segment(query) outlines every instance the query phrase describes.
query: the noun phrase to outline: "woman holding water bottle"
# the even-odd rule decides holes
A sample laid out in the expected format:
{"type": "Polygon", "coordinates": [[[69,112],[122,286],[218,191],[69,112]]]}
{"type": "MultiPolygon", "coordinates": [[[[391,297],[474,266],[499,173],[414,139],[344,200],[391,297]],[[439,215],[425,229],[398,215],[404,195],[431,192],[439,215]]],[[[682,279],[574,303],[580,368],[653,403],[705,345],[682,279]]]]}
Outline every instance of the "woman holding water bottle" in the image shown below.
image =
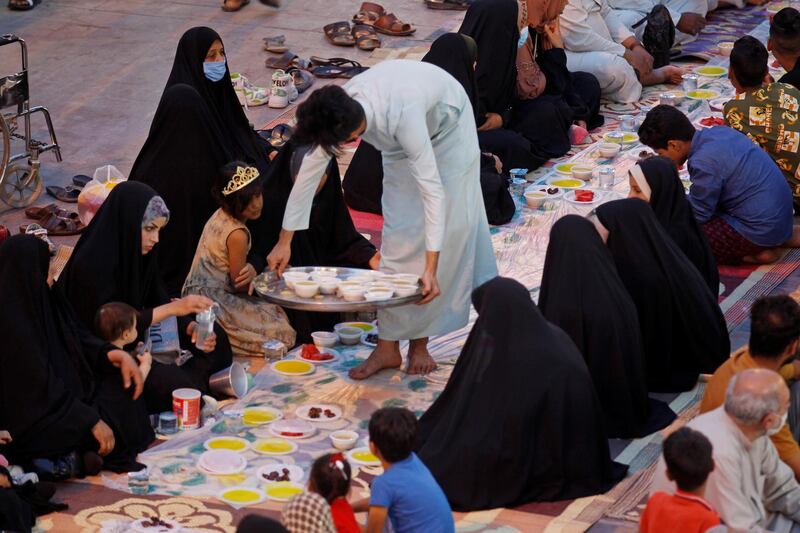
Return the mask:
{"type": "Polygon", "coordinates": [[[148,409],[152,413],[171,410],[172,391],[178,388],[191,388],[207,392],[209,375],[230,365],[232,357],[230,344],[222,328],[215,324],[212,333],[198,340],[198,325],[193,316],[209,309],[215,303],[208,298],[196,295],[169,300],[158,273],[157,250],[159,231],[169,222],[169,209],[153,189],[141,183],[125,182],[114,188],[90,225],[83,234],[58,282],[73,304],[79,317],[88,327],[92,326],[97,308],[112,301],[125,302],[138,310],[137,325],[139,336],[136,342],[142,341],[152,324],[175,322],[182,354],[177,364],[162,364],[155,361],[145,385],[145,397],[148,409]]]}

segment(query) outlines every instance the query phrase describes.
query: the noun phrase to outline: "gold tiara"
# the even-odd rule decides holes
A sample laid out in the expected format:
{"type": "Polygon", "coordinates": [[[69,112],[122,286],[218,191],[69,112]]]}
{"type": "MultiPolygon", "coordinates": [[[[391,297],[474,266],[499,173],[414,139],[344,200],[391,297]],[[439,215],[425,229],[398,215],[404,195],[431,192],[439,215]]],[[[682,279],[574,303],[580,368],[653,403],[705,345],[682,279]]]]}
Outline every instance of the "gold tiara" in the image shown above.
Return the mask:
{"type": "Polygon", "coordinates": [[[260,176],[257,169],[253,167],[241,167],[237,166],[236,172],[221,193],[225,196],[227,196],[245,187],[260,176]]]}

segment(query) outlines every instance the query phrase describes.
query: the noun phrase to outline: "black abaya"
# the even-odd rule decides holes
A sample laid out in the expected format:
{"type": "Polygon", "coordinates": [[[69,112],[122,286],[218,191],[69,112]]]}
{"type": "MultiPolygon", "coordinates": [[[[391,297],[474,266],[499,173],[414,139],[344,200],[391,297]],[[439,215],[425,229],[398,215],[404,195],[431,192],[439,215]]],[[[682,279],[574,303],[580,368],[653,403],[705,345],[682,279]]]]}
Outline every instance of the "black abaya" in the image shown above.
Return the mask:
{"type": "Polygon", "coordinates": [[[665,157],[653,157],[638,163],[651,190],[651,194],[649,202],[658,220],[673,240],[703,276],[713,294],[719,295],[719,274],[716,261],[704,234],[696,220],[693,210],[686,196],[685,190],[673,163],[665,157]]]}
{"type": "MultiPolygon", "coordinates": [[[[376,248],[356,230],[343,197],[337,160],[333,158],[326,172],[327,178],[313,201],[308,229],[295,232],[291,246],[291,261],[293,266],[335,266],[359,268],[369,268],[369,262],[377,252],[376,248]]],[[[294,183],[293,178],[299,168],[299,163],[305,153],[305,148],[297,148],[290,140],[272,163],[264,181],[264,203],[261,218],[247,223],[253,239],[248,261],[260,272],[266,267],[266,257],[278,241],[287,202],[294,183]]],[[[296,330],[298,342],[309,342],[311,332],[323,329],[331,329],[338,319],[339,315],[304,312],[295,312],[287,310],[292,326],[296,330]]]]}
{"type": "MultiPolygon", "coordinates": [[[[170,302],[158,276],[157,255],[160,244],[146,255],[142,254],[141,227],[147,205],[156,194],[148,185],[135,182],[124,182],[113,189],[79,240],[71,257],[59,279],[58,284],[75,307],[78,316],[85,325],[93,325],[95,313],[104,304],[115,301],[129,304],[139,312],[137,326],[140,341],[152,323],[153,308],[170,302]]],[[[188,348],[194,356],[181,367],[154,363],[145,385],[145,397],[149,412],[171,410],[171,392],[177,388],[195,388],[204,392],[208,390],[208,377],[214,372],[230,365],[232,357],[231,349],[224,331],[216,325],[217,342],[216,349],[210,353],[204,353],[191,344],[185,330],[192,317],[180,317],[178,323],[181,346],[188,348]]]]}
{"type": "Polygon", "coordinates": [[[624,476],[626,468],[611,461],[601,408],[585,363],[574,344],[564,332],[544,319],[525,288],[513,279],[495,278],[474,291],[473,303],[479,315],[443,392],[419,421],[418,454],[433,474],[455,510],[466,511],[514,506],[534,501],[550,501],[574,498],[605,492],[624,476]]]}
{"type": "Polygon", "coordinates": [[[134,458],[155,439],[142,399],[131,400],[132,390],[124,390],[119,373],[108,361],[107,355],[114,347],[93,336],[77,319],[58,287],[47,288],[49,253],[46,244],[31,236],[17,236],[8,239],[0,248],[0,300],[5,303],[0,310],[0,334],[6,343],[0,357],[0,426],[11,433],[13,440],[3,451],[13,461],[25,461],[37,458],[57,458],[77,450],[97,449],[90,430],[101,418],[113,429],[116,442],[114,450],[104,458],[104,468],[118,471],[139,469],[134,458]]]}
{"type": "Polygon", "coordinates": [[[208,51],[215,40],[223,41],[216,31],[207,27],[194,27],[184,33],[178,44],[172,69],[165,88],[165,93],[171,87],[178,84],[187,84],[194,88],[205,102],[215,123],[219,136],[225,144],[227,154],[257,167],[261,173],[265,172],[269,163],[266,146],[251,127],[231,83],[229,66],[226,64],[226,72],[220,81],[214,83],[205,77],[203,66],[208,51]]]}
{"type": "Polygon", "coordinates": [[[171,221],[160,233],[159,271],[168,294],[178,297],[190,268],[198,243],[206,222],[218,207],[211,194],[211,189],[219,174],[222,166],[235,159],[228,150],[206,104],[195,88],[185,84],[175,84],[165,90],[151,126],[149,135],[134,164],[129,179],[150,185],[164,200],[171,213],[171,221]]]}
{"type": "Polygon", "coordinates": [[[597,218],[609,232],[607,245],[613,256],[619,275],[637,308],[647,366],[648,385],[651,391],[674,392],[690,390],[695,385],[699,373],[712,373],[729,357],[730,345],[725,319],[717,303],[717,296],[711,293],[704,279],[665,231],[646,202],[638,199],[627,199],[609,202],[597,208],[597,218]]]}
{"type": "Polygon", "coordinates": [[[666,404],[648,398],[645,360],[636,308],[618,275],[611,255],[591,221],[576,215],[568,215],[557,221],[551,230],[540,291],[539,306],[545,318],[570,336],[585,359],[605,415],[605,426],[610,437],[627,438],[638,438],[662,429],[674,420],[675,415],[666,404]]]}

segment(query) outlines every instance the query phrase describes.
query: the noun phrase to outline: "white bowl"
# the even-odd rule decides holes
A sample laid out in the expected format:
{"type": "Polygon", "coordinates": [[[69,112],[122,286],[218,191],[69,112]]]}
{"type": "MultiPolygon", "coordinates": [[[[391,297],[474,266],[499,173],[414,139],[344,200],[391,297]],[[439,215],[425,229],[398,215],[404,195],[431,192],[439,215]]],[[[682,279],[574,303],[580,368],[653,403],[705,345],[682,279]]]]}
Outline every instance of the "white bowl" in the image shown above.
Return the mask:
{"type": "Polygon", "coordinates": [[[406,284],[408,285],[395,285],[394,293],[398,297],[406,297],[414,295],[418,289],[417,285],[406,284]]]}
{"type": "Polygon", "coordinates": [[[298,281],[304,281],[309,280],[310,274],[303,272],[295,272],[297,271],[289,272],[288,271],[283,273],[283,278],[288,288],[294,290],[294,283],[298,281]]]}
{"type": "Polygon", "coordinates": [[[393,284],[388,281],[373,281],[375,282],[368,283],[364,286],[369,290],[377,290],[381,289],[388,290],[393,290],[393,284]]]}
{"type": "Polygon", "coordinates": [[[328,348],[335,346],[338,341],[339,337],[336,333],[325,331],[318,331],[316,332],[312,332],[311,335],[314,343],[317,347],[328,348]]]}
{"type": "Polygon", "coordinates": [[[302,298],[312,298],[318,293],[320,286],[319,282],[305,280],[303,281],[294,281],[294,290],[297,295],[302,298]]]}
{"type": "Polygon", "coordinates": [[[572,175],[575,179],[579,179],[587,182],[591,180],[593,171],[592,167],[583,165],[577,165],[572,167],[572,175]]]}
{"type": "Polygon", "coordinates": [[[410,274],[395,274],[392,278],[396,281],[401,281],[399,282],[405,281],[409,283],[417,284],[420,279],[418,275],[410,274]]]}
{"type": "Polygon", "coordinates": [[[390,299],[394,293],[394,289],[380,288],[372,288],[365,293],[364,296],[367,301],[382,301],[390,299]]]}
{"type": "Polygon", "coordinates": [[[621,149],[621,145],[616,143],[602,143],[599,148],[600,155],[606,158],[613,158],[619,153],[621,149]]]}
{"type": "Polygon", "coordinates": [[[347,280],[364,284],[373,281],[373,277],[368,273],[361,274],[356,274],[348,277],[347,280]]]}
{"type": "Polygon", "coordinates": [[[362,285],[350,286],[341,287],[341,284],[339,290],[344,300],[350,302],[358,301],[362,300],[364,295],[365,289],[362,285]]]}
{"type": "Polygon", "coordinates": [[[343,327],[338,330],[337,333],[339,340],[342,344],[350,346],[355,345],[359,343],[364,332],[362,329],[354,327],[343,327]]]}
{"type": "Polygon", "coordinates": [[[730,56],[733,48],[734,44],[733,42],[722,42],[718,44],[718,48],[719,52],[722,56],[730,56]]]}
{"type": "Polygon", "coordinates": [[[336,280],[338,279],[334,273],[325,271],[320,271],[318,272],[312,272],[310,276],[311,280],[319,282],[327,281],[332,280],[336,280]]]}
{"type": "Polygon", "coordinates": [[[333,447],[341,451],[346,451],[352,449],[358,441],[358,433],[350,430],[339,430],[331,433],[330,437],[333,447]]]}
{"type": "Polygon", "coordinates": [[[339,282],[338,278],[332,278],[319,281],[320,287],[320,292],[325,295],[330,295],[335,294],[338,288],[339,282]]]}
{"type": "Polygon", "coordinates": [[[541,207],[547,198],[547,194],[539,191],[530,191],[525,193],[526,206],[533,209],[537,209],[541,207]]]}

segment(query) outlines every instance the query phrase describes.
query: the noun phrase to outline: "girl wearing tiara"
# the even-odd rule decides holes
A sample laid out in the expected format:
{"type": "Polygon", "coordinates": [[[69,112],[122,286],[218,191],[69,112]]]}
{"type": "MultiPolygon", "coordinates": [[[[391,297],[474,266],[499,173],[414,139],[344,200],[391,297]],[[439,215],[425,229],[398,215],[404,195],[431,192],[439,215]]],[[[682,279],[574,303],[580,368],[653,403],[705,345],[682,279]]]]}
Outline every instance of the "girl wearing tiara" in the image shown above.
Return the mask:
{"type": "Polygon", "coordinates": [[[351,480],[351,466],[340,452],[335,454],[327,454],[320,457],[313,463],[309,477],[308,490],[323,497],[330,505],[334,523],[338,533],[360,533],[361,529],[356,521],[354,512],[347,498],[349,492],[351,480]]]}
{"type": "Polygon", "coordinates": [[[266,340],[279,340],[291,348],[295,342],[295,331],[290,325],[285,312],[278,306],[267,303],[252,296],[251,284],[256,275],[255,268],[246,262],[251,243],[251,237],[246,222],[260,217],[263,205],[262,186],[258,170],[240,161],[234,161],[223,167],[220,177],[212,189],[212,194],[220,207],[210,218],[204,228],[188,275],[183,287],[183,295],[198,294],[214,300],[220,307],[217,319],[228,335],[234,354],[249,356],[264,356],[262,345],[266,340]]]}

